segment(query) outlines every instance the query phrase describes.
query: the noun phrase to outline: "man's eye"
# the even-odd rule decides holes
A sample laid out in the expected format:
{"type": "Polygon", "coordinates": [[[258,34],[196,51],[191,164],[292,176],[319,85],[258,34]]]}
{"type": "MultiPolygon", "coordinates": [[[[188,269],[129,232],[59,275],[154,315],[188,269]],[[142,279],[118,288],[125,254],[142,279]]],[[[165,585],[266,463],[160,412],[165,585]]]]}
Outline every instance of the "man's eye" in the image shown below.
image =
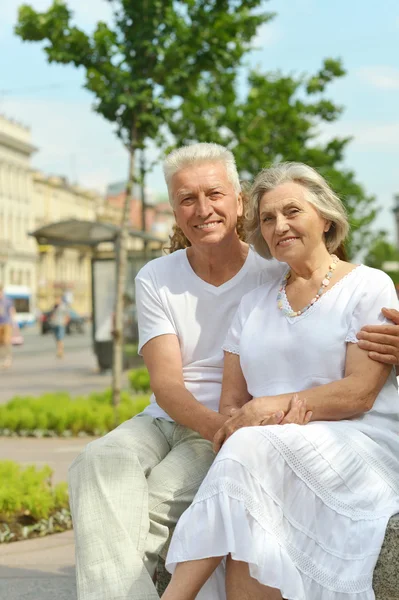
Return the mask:
{"type": "Polygon", "coordinates": [[[262,221],[265,222],[270,222],[272,219],[272,217],[268,216],[266,216],[262,218],[262,221]]]}
{"type": "Polygon", "coordinates": [[[296,214],[299,213],[299,209],[293,208],[294,209],[290,209],[288,213],[290,215],[296,214]]]}

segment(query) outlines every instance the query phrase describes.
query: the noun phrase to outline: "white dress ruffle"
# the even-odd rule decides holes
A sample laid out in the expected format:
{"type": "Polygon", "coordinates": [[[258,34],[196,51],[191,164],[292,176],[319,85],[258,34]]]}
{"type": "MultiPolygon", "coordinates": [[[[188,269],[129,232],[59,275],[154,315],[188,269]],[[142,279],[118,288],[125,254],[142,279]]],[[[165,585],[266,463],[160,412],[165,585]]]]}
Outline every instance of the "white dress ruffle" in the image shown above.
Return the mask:
{"type": "MultiPolygon", "coordinates": [[[[178,522],[167,558],[167,568],[172,572],[178,562],[231,554],[234,559],[249,563],[251,575],[263,584],[280,589],[283,597],[289,600],[373,600],[372,575],[383,541],[387,523],[391,515],[399,511],[399,462],[390,449],[399,442],[391,432],[383,433],[379,444],[369,434],[375,435],[375,429],[359,422],[341,421],[311,423],[305,427],[292,425],[243,428],[237,431],[223,446],[193,502],[178,522]]],[[[198,600],[221,600],[225,599],[224,582],[224,562],[197,595],[198,600]]]]}

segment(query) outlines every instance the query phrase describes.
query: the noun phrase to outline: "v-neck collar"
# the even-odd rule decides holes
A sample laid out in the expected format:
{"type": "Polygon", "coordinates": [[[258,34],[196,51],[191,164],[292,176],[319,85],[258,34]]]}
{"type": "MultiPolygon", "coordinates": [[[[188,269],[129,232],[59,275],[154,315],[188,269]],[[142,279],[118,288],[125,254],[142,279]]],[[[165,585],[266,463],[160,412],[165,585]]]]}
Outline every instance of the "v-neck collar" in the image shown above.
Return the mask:
{"type": "Polygon", "coordinates": [[[197,275],[193,269],[188,259],[187,254],[187,249],[184,250],[184,263],[185,267],[194,279],[196,279],[203,289],[207,289],[207,290],[215,295],[219,295],[223,293],[235,285],[245,276],[249,269],[251,263],[253,259],[253,250],[249,248],[248,254],[243,265],[239,271],[230,279],[224,283],[219,286],[216,286],[207,282],[197,275]]]}
{"type": "MultiPolygon", "coordinates": [[[[297,316],[290,316],[280,313],[286,318],[289,323],[294,324],[301,321],[303,319],[309,314],[312,314],[317,308],[321,302],[324,302],[324,298],[334,291],[337,288],[341,287],[344,281],[351,277],[353,273],[357,272],[364,265],[358,264],[350,271],[335,283],[323,293],[317,301],[304,312],[297,316]]],[[[285,288],[283,292],[284,296],[284,301],[286,305],[293,311],[288,299],[285,288]]],[[[289,268],[285,274],[282,280],[283,282],[285,277],[289,270],[289,268]]],[[[278,287],[280,290],[281,282],[278,287]]]]}

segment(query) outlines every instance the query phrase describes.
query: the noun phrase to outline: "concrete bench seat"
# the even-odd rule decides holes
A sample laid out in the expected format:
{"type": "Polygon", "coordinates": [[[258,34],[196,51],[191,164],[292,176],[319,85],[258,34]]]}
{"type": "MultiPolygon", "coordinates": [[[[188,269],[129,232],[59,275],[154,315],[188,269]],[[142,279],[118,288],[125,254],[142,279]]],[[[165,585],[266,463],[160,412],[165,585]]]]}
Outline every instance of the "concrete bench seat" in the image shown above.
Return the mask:
{"type": "MultiPolygon", "coordinates": [[[[376,600],[399,600],[399,515],[395,515],[390,521],[387,530],[384,542],[374,574],[373,587],[376,596],[376,600]]],[[[170,578],[170,574],[166,571],[164,560],[166,558],[168,543],[167,543],[162,555],[158,569],[157,580],[157,589],[160,597],[168,585],[170,578]]],[[[306,600],[318,600],[310,598],[306,600]]]]}

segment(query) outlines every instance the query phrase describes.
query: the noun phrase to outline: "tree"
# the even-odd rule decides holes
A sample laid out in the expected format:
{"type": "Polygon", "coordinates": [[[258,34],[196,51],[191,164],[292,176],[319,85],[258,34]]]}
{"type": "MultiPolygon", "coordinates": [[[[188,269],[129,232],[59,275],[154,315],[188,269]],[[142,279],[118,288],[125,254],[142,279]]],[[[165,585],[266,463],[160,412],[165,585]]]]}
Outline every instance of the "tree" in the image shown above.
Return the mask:
{"type": "Polygon", "coordinates": [[[100,21],[91,37],[72,24],[72,14],[63,0],[55,0],[47,12],[38,12],[26,4],[20,7],[15,31],[24,41],[45,42],[44,49],[49,62],[73,65],[84,70],[86,78],[85,87],[94,94],[94,110],[116,125],[116,134],[129,152],[128,180],[118,245],[113,372],[113,401],[116,406],[120,398],[122,363],[122,302],[126,273],[129,206],[134,179],[136,151],[145,147],[146,140],[158,138],[163,125],[169,124],[187,92],[197,87],[199,81],[211,81],[220,78],[227,93],[232,95],[236,71],[259,25],[268,21],[273,15],[259,10],[263,0],[139,0],[109,0],[115,9],[112,27],[100,21]]]}
{"type": "Polygon", "coordinates": [[[343,109],[324,97],[324,93],[329,83],[345,74],[341,61],[326,59],[318,73],[312,75],[284,75],[279,72],[268,72],[250,71],[248,78],[246,92],[241,99],[233,85],[227,88],[216,81],[209,87],[206,80],[199,78],[196,89],[191,89],[170,128],[177,144],[184,144],[193,141],[216,141],[227,146],[234,152],[242,179],[252,179],[262,168],[283,160],[304,162],[316,168],[327,179],[346,205],[351,225],[351,235],[346,248],[349,256],[355,255],[370,239],[370,225],[375,217],[375,201],[356,181],[354,173],[343,166],[344,152],[351,138],[334,138],[324,143],[320,138],[319,133],[321,125],[337,121],[343,109]]]}
{"type": "Polygon", "coordinates": [[[399,264],[399,250],[397,246],[389,242],[387,238],[387,233],[384,231],[379,231],[372,239],[368,252],[364,260],[365,264],[371,267],[384,270],[391,276],[395,283],[399,283],[399,273],[397,268],[386,268],[394,266],[394,263],[399,264]]]}

